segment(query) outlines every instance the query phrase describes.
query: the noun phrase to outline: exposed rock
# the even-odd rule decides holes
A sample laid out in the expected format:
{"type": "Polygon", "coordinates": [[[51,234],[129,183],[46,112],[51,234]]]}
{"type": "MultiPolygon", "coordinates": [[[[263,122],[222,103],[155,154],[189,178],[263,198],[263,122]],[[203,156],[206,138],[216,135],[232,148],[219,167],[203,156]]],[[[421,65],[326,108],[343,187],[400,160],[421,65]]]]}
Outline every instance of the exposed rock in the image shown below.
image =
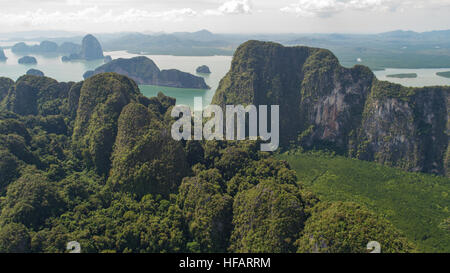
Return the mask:
{"type": "Polygon", "coordinates": [[[29,56],[25,56],[21,58],[18,61],[19,64],[37,64],[37,61],[35,57],[29,56]]]}
{"type": "Polygon", "coordinates": [[[335,56],[328,50],[304,47],[284,47],[278,44],[265,42],[250,41],[237,48],[230,71],[221,82],[212,102],[221,106],[241,104],[268,105],[280,105],[280,139],[282,147],[288,148],[293,142],[307,149],[315,148],[332,150],[340,154],[378,162],[408,170],[444,174],[449,160],[445,160],[448,143],[447,127],[450,87],[418,88],[409,88],[378,81],[368,68],[359,65],[351,69],[342,67],[335,56]]]}
{"type": "Polygon", "coordinates": [[[66,56],[63,56],[61,59],[62,62],[70,62],[71,58],[70,60],[70,57],[66,56]]]}
{"type": "Polygon", "coordinates": [[[447,123],[448,107],[446,103],[450,93],[450,88],[437,87],[417,88],[408,88],[398,85],[385,82],[376,81],[372,87],[372,91],[366,105],[361,126],[358,132],[357,140],[352,148],[353,155],[361,159],[383,163],[387,165],[400,167],[406,170],[439,174],[445,174],[444,157],[448,146],[447,123]]]}
{"type": "Polygon", "coordinates": [[[196,69],[197,74],[198,73],[203,74],[211,74],[211,72],[208,66],[204,65],[201,66],[196,69]]]}
{"type": "Polygon", "coordinates": [[[153,61],[146,57],[141,56],[128,59],[122,59],[122,58],[114,60],[109,63],[97,68],[94,73],[96,74],[108,72],[115,72],[130,77],[138,84],[155,85],[173,87],[182,88],[205,89],[209,89],[203,78],[195,76],[194,75],[173,69],[160,71],[160,70],[153,61]]]}
{"type": "Polygon", "coordinates": [[[27,71],[26,74],[26,75],[41,76],[42,76],[42,77],[46,75],[41,71],[36,69],[31,69],[27,71]]]}

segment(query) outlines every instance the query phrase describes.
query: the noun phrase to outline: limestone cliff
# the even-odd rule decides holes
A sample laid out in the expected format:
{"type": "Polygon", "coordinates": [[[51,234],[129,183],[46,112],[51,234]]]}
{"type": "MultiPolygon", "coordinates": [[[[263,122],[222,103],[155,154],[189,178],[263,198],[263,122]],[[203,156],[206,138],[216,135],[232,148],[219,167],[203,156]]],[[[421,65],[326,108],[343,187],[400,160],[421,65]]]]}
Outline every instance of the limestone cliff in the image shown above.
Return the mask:
{"type": "Polygon", "coordinates": [[[328,50],[304,47],[284,47],[278,44],[266,42],[250,41],[239,47],[234,56],[229,73],[223,78],[213,99],[213,104],[225,105],[234,104],[280,105],[280,137],[282,148],[288,148],[292,145],[300,145],[307,149],[315,148],[332,150],[338,153],[402,168],[407,170],[443,174],[448,170],[448,111],[450,87],[410,88],[379,81],[367,67],[359,66],[350,69],[342,67],[335,56],[328,50]]]}

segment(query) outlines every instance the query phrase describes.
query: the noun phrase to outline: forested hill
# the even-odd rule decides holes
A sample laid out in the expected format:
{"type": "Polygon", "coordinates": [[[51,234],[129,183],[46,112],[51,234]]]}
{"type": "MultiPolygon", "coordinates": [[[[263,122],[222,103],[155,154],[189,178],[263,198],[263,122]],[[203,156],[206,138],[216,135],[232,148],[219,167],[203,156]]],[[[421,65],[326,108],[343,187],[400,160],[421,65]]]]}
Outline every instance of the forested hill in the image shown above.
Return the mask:
{"type": "Polygon", "coordinates": [[[450,92],[450,87],[409,88],[386,82],[379,81],[367,67],[357,66],[350,69],[342,67],[336,57],[329,50],[306,47],[285,47],[279,44],[268,42],[250,41],[240,46],[235,53],[229,73],[223,78],[213,100],[213,104],[225,105],[230,104],[280,105],[280,135],[282,146],[286,149],[297,146],[309,149],[325,149],[359,159],[378,162],[410,171],[416,171],[444,175],[448,175],[450,170],[449,162],[450,154],[448,147],[450,92]]]}
{"type": "Polygon", "coordinates": [[[24,76],[16,81],[0,77],[0,252],[64,252],[69,241],[79,241],[83,252],[342,252],[367,252],[367,242],[375,240],[383,244],[383,252],[409,252],[417,250],[416,246],[386,219],[358,204],[346,202],[324,202],[303,188],[288,163],[259,152],[259,142],[175,142],[170,136],[171,112],[176,100],[161,94],[153,98],[143,97],[135,82],[129,78],[113,73],[103,73],[78,83],[61,83],[46,77],[24,76]]]}

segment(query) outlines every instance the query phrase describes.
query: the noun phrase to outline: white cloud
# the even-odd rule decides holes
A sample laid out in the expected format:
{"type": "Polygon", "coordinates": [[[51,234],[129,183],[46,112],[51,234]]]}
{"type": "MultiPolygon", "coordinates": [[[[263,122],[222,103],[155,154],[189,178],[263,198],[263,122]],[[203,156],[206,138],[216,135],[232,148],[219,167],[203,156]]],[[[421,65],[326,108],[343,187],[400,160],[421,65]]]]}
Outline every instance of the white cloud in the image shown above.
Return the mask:
{"type": "Polygon", "coordinates": [[[251,1],[249,0],[232,0],[226,2],[216,9],[203,11],[205,15],[230,15],[247,14],[251,14],[253,10],[251,1]]]}
{"type": "Polygon", "coordinates": [[[72,12],[62,12],[58,11],[52,12],[48,12],[41,9],[32,12],[28,11],[21,13],[4,13],[0,12],[0,24],[4,26],[24,26],[43,27],[55,25],[59,27],[69,26],[75,24],[97,24],[120,23],[138,23],[156,19],[158,20],[171,21],[181,21],[188,17],[196,16],[197,12],[189,8],[179,9],[157,12],[151,12],[146,10],[134,9],[129,9],[122,12],[114,12],[110,10],[106,11],[95,6],[72,12]]]}
{"type": "Polygon", "coordinates": [[[282,12],[291,13],[297,14],[298,16],[313,17],[315,16],[320,17],[330,17],[345,10],[358,10],[363,11],[386,10],[395,8],[397,5],[395,1],[389,0],[299,0],[298,3],[289,5],[280,9],[282,12]]]}

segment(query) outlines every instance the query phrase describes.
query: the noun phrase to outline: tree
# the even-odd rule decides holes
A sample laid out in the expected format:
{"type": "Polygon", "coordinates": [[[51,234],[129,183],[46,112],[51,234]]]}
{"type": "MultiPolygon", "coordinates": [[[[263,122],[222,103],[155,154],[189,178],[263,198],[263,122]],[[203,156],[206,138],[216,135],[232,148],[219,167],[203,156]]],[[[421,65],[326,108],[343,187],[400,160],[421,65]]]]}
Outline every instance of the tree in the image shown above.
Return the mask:
{"type": "Polygon", "coordinates": [[[311,217],[307,221],[301,237],[297,242],[298,248],[298,252],[306,253],[367,253],[367,244],[372,241],[380,242],[383,253],[402,253],[414,251],[414,246],[389,222],[385,219],[376,215],[360,205],[354,203],[346,202],[327,203],[323,202],[315,207],[311,217]]]}
{"type": "Polygon", "coordinates": [[[30,252],[31,248],[31,239],[29,233],[27,229],[23,224],[16,223],[12,223],[4,226],[0,228],[0,253],[26,253],[30,252]]]}
{"type": "Polygon", "coordinates": [[[233,210],[233,221],[234,229],[232,233],[230,251],[241,253],[287,253],[295,251],[294,243],[298,238],[299,234],[302,229],[305,218],[303,202],[297,185],[281,184],[276,181],[269,179],[262,182],[250,189],[237,194],[234,201],[233,210]]]}

